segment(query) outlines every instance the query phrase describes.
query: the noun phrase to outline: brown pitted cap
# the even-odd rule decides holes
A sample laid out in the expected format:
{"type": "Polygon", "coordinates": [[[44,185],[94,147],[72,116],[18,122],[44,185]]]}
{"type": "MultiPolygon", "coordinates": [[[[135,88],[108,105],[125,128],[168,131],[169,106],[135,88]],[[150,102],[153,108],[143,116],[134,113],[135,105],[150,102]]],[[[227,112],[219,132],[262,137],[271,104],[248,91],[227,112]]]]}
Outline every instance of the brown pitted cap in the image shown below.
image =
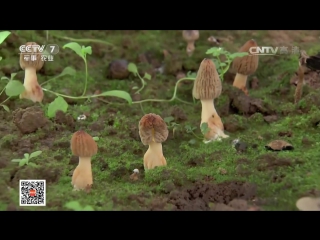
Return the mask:
{"type": "MultiPolygon", "coordinates": [[[[42,61],[41,54],[35,54],[39,52],[36,50],[35,52],[32,48],[31,51],[33,52],[27,53],[21,53],[20,56],[20,67],[24,70],[26,69],[24,68],[32,67],[36,69],[36,71],[40,70],[43,66],[44,65],[44,61],[42,61]],[[34,55],[32,54],[36,55],[36,59],[35,61],[31,61],[31,57],[29,56],[34,55]]],[[[33,42],[28,42],[24,45],[38,45],[37,43],[33,42]]]]}
{"type": "MultiPolygon", "coordinates": [[[[233,60],[232,70],[240,74],[245,75],[247,76],[252,74],[257,70],[259,61],[259,56],[257,55],[249,55],[242,57],[238,57],[233,60]]],[[[258,46],[255,40],[252,39],[248,41],[240,48],[239,52],[249,52],[249,49],[252,47],[256,47],[258,46]]]]}
{"type": "Polygon", "coordinates": [[[98,149],[97,144],[94,140],[89,134],[84,131],[81,130],[74,133],[71,139],[71,148],[73,155],[81,157],[91,157],[96,154],[98,149]]]}
{"type": "Polygon", "coordinates": [[[184,39],[188,42],[191,41],[195,41],[199,39],[199,30],[183,30],[182,34],[184,39]]]}
{"type": "Polygon", "coordinates": [[[220,96],[222,90],[222,86],[221,81],[219,77],[219,75],[213,62],[211,59],[206,59],[206,58],[201,62],[195,81],[194,80],[193,93],[193,97],[197,99],[205,100],[214,99],[220,96]]]}
{"type": "Polygon", "coordinates": [[[148,145],[153,142],[157,143],[161,143],[165,141],[166,141],[167,138],[169,133],[167,126],[163,119],[158,115],[151,113],[144,115],[141,119],[139,123],[139,136],[140,134],[141,141],[144,145],[148,145]]]}

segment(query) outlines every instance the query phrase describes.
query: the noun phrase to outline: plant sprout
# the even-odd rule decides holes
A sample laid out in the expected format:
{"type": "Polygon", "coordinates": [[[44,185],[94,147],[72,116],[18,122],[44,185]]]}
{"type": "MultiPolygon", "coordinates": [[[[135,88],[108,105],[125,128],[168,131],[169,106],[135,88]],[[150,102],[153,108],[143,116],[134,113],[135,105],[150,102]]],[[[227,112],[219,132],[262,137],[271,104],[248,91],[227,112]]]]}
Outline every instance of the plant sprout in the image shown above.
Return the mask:
{"type": "Polygon", "coordinates": [[[0,81],[8,81],[7,85],[0,91],[0,95],[4,92],[8,97],[3,101],[0,104],[7,112],[10,112],[10,110],[8,106],[3,103],[7,102],[11,97],[19,96],[23,91],[24,93],[25,89],[23,85],[20,81],[14,79],[16,75],[16,73],[12,73],[10,77],[10,78],[3,76],[5,77],[1,77],[0,81]]]}
{"type": "MultiPolygon", "coordinates": [[[[1,32],[0,33],[0,44],[2,44],[7,37],[12,33],[8,31],[3,31],[1,32]]],[[[2,58],[0,55],[0,60],[1,62],[2,58]]]]}
{"type": "Polygon", "coordinates": [[[20,159],[14,159],[10,161],[14,162],[18,162],[20,167],[25,166],[23,165],[28,165],[34,167],[38,166],[37,165],[37,164],[30,162],[30,159],[34,158],[40,155],[41,153],[42,155],[42,151],[36,151],[30,154],[26,153],[24,154],[24,158],[20,159]]]}
{"type": "Polygon", "coordinates": [[[76,211],[94,211],[93,207],[89,205],[88,205],[84,207],[82,207],[78,201],[70,201],[65,204],[65,207],[71,210],[76,211]]]}
{"type": "Polygon", "coordinates": [[[131,89],[138,89],[135,94],[137,94],[141,92],[147,84],[144,79],[151,80],[151,75],[147,73],[145,73],[144,77],[141,77],[138,71],[138,70],[137,66],[133,63],[129,63],[128,66],[128,71],[134,74],[134,76],[137,76],[141,81],[142,85],[140,89],[139,90],[137,86],[136,86],[131,89]]]}

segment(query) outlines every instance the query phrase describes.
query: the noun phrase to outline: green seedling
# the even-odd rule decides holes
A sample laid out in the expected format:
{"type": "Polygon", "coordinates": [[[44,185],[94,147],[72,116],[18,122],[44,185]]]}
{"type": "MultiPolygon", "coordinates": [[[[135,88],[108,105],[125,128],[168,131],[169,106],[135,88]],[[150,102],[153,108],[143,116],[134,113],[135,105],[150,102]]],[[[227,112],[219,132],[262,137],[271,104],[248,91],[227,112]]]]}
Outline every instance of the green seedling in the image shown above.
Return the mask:
{"type": "MultiPolygon", "coordinates": [[[[197,139],[202,140],[203,138],[196,135],[194,132],[197,128],[197,127],[189,125],[186,125],[185,127],[186,133],[191,134],[197,139]]],[[[196,140],[194,139],[192,139],[192,142],[190,139],[189,144],[191,144],[191,145],[196,143],[196,140]]]]}
{"type": "Polygon", "coordinates": [[[8,81],[7,85],[1,90],[0,95],[1,96],[4,91],[7,96],[7,98],[3,101],[0,104],[7,112],[10,112],[10,110],[8,106],[3,103],[7,102],[11,97],[19,96],[25,89],[23,85],[20,81],[14,79],[17,73],[12,73],[10,77],[10,78],[3,76],[5,77],[1,77],[0,81],[8,81]]]}
{"type": "MultiPolygon", "coordinates": [[[[0,44],[2,44],[7,37],[12,33],[8,31],[3,31],[1,32],[0,33],[0,44]]],[[[0,60],[1,62],[2,58],[0,55],[0,60]]]]}
{"type": "Polygon", "coordinates": [[[31,166],[36,168],[37,164],[30,162],[30,159],[34,158],[40,155],[41,153],[42,155],[42,151],[36,151],[30,154],[26,153],[24,154],[24,158],[20,159],[14,159],[10,161],[14,162],[18,162],[20,167],[24,166],[25,165],[31,166]]]}
{"type": "Polygon", "coordinates": [[[202,123],[200,126],[200,129],[203,135],[206,135],[210,130],[209,126],[208,128],[208,123],[204,123],[206,122],[202,123]]]}
{"type": "MultiPolygon", "coordinates": [[[[62,47],[65,48],[63,49],[68,48],[72,50],[79,56],[82,58],[85,64],[85,85],[83,93],[81,96],[71,96],[62,94],[49,90],[50,87],[46,88],[42,88],[44,92],[45,91],[57,95],[55,96],[60,97],[72,99],[88,99],[100,97],[117,97],[125,100],[130,104],[132,103],[132,99],[129,93],[125,91],[117,90],[107,91],[100,94],[96,94],[88,96],[85,96],[87,90],[88,78],[88,76],[87,55],[91,55],[92,51],[92,50],[91,46],[81,46],[77,43],[76,42],[73,42],[66,44],[62,47]]],[[[53,80],[66,75],[71,75],[75,76],[76,71],[72,68],[68,67],[64,69],[62,73],[55,77],[48,80],[42,84],[40,85],[42,86],[53,80]]],[[[66,108],[64,107],[66,106],[62,107],[60,108],[66,108]]],[[[60,110],[62,109],[57,109],[60,110]]]]}
{"type": "Polygon", "coordinates": [[[99,137],[93,137],[93,140],[97,142],[99,141],[99,137]]]}
{"type": "Polygon", "coordinates": [[[71,42],[66,44],[62,47],[65,48],[63,49],[68,48],[72,50],[79,56],[83,59],[85,66],[85,84],[83,92],[84,93],[80,96],[84,96],[86,94],[88,79],[88,68],[87,59],[87,55],[91,55],[92,54],[92,50],[91,46],[81,46],[77,43],[75,42],[71,42]]]}
{"type": "Polygon", "coordinates": [[[92,206],[88,205],[84,207],[82,207],[78,201],[71,201],[65,204],[66,209],[67,208],[74,211],[94,211],[94,208],[92,206]]]}
{"type": "Polygon", "coordinates": [[[151,75],[147,73],[145,73],[144,77],[141,77],[138,71],[138,70],[137,66],[133,63],[129,63],[128,66],[128,71],[134,74],[134,76],[137,76],[141,81],[142,85],[140,89],[139,90],[137,86],[135,86],[131,89],[138,89],[135,93],[135,94],[139,94],[144,88],[147,84],[145,80],[145,79],[147,80],[151,80],[151,75]]]}
{"type": "Polygon", "coordinates": [[[171,116],[169,117],[164,118],[164,120],[167,124],[169,129],[172,129],[173,137],[175,136],[175,132],[176,132],[180,125],[181,124],[178,124],[174,122],[174,118],[171,116]]]}
{"type": "Polygon", "coordinates": [[[55,117],[57,111],[59,111],[59,110],[65,113],[67,112],[68,107],[68,103],[60,96],[58,96],[55,100],[48,105],[47,114],[48,117],[51,118],[55,117]]]}
{"type": "Polygon", "coordinates": [[[215,64],[217,70],[219,74],[221,80],[223,81],[224,75],[229,69],[231,64],[234,59],[238,57],[242,57],[248,55],[248,53],[247,52],[243,52],[231,53],[222,48],[213,47],[208,50],[207,50],[206,54],[214,56],[212,60],[215,64]],[[222,55],[223,56],[227,59],[226,60],[222,62],[221,59],[222,55]]]}
{"type": "MultiPolygon", "coordinates": [[[[95,39],[79,39],[63,36],[61,36],[54,34],[51,30],[50,35],[56,38],[62,39],[74,42],[90,43],[97,43],[106,45],[110,47],[112,48],[108,50],[110,51],[110,52],[116,49],[116,46],[109,42],[103,40],[95,39]]],[[[46,33],[47,37],[49,34],[49,30],[45,30],[47,31],[46,33]]]]}

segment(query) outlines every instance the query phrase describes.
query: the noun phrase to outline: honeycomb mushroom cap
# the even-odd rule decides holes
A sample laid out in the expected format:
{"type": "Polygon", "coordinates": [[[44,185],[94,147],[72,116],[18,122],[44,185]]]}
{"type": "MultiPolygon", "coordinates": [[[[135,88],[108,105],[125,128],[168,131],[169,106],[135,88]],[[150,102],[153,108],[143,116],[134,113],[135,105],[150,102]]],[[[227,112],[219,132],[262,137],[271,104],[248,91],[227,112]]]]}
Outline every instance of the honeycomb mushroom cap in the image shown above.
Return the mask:
{"type": "MultiPolygon", "coordinates": [[[[242,57],[238,57],[233,60],[232,69],[234,71],[240,74],[245,75],[247,76],[252,74],[257,70],[259,61],[259,56],[257,55],[249,55],[242,57]]],[[[252,47],[256,47],[258,46],[254,39],[248,41],[240,48],[239,52],[249,52],[249,49],[252,47]]]]}
{"type": "Polygon", "coordinates": [[[201,63],[194,83],[193,90],[193,94],[194,98],[204,100],[214,99],[219,97],[222,91],[222,86],[220,78],[215,66],[212,60],[208,59],[205,58],[201,63]]]}
{"type": "Polygon", "coordinates": [[[160,143],[164,142],[167,138],[169,133],[167,126],[163,119],[158,115],[151,113],[144,115],[139,122],[139,133],[141,140],[141,141],[144,145],[148,145],[153,142],[160,143]]]}
{"type": "MultiPolygon", "coordinates": [[[[44,65],[44,61],[42,61],[41,54],[36,50],[35,52],[32,48],[31,50],[33,52],[29,53],[21,53],[20,55],[20,59],[19,64],[20,62],[20,66],[24,71],[25,69],[26,68],[31,67],[36,69],[36,71],[40,70],[43,66],[44,65]],[[33,54],[37,56],[36,60],[34,61],[28,60],[30,61],[27,61],[23,58],[27,55],[33,55],[33,54]]],[[[33,42],[28,42],[24,45],[38,45],[37,43],[33,42]]]]}
{"type": "Polygon", "coordinates": [[[81,130],[74,133],[71,139],[71,148],[73,155],[81,157],[91,157],[96,154],[98,149],[97,144],[91,136],[87,133],[81,130]]]}
{"type": "Polygon", "coordinates": [[[195,41],[199,39],[199,30],[183,30],[182,34],[184,39],[188,42],[190,42],[195,41]]]}

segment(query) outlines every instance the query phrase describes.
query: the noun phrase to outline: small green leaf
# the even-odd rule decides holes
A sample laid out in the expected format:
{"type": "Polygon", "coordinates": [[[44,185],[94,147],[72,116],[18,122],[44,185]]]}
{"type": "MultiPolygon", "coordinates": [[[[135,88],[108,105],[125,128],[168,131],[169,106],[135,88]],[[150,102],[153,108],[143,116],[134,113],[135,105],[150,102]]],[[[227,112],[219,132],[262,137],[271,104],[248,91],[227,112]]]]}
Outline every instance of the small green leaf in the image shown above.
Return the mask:
{"type": "Polygon", "coordinates": [[[0,33],[0,44],[2,44],[7,37],[12,33],[8,31],[3,31],[1,32],[0,33]]]}
{"type": "Polygon", "coordinates": [[[21,167],[27,164],[28,162],[28,160],[26,159],[22,159],[19,163],[20,168],[21,167]]]}
{"type": "Polygon", "coordinates": [[[137,66],[133,63],[129,63],[128,66],[128,71],[136,75],[138,72],[137,66]]]}
{"type": "Polygon", "coordinates": [[[8,77],[4,76],[0,78],[2,79],[0,80],[5,80],[10,81],[10,79],[8,77]]]}
{"type": "Polygon", "coordinates": [[[212,59],[212,60],[214,63],[217,70],[219,70],[220,66],[220,62],[216,59],[212,59]]]}
{"type": "Polygon", "coordinates": [[[132,90],[140,88],[138,86],[134,86],[133,88],[132,86],[132,90]]]}
{"type": "Polygon", "coordinates": [[[15,162],[19,162],[24,159],[14,159],[10,161],[15,162]]]}
{"type": "Polygon", "coordinates": [[[214,47],[209,49],[206,51],[206,54],[212,54],[217,52],[217,49],[218,48],[214,47]]]}
{"type": "Polygon", "coordinates": [[[0,60],[1,62],[2,58],[0,55],[0,60]]]}
{"type": "Polygon", "coordinates": [[[170,116],[169,117],[165,117],[163,120],[167,123],[169,123],[175,120],[174,117],[170,116]]]}
{"type": "Polygon", "coordinates": [[[38,165],[32,162],[28,162],[28,164],[27,165],[31,167],[38,167],[38,165]]]}
{"type": "Polygon", "coordinates": [[[76,70],[71,67],[67,67],[56,77],[61,77],[67,75],[74,76],[76,74],[76,70]]]}
{"type": "Polygon", "coordinates": [[[200,129],[203,135],[207,134],[209,131],[210,130],[208,126],[208,123],[205,123],[205,122],[201,124],[200,129]]]}
{"type": "Polygon", "coordinates": [[[91,206],[88,205],[84,207],[83,210],[84,211],[94,211],[94,208],[91,206]]]}
{"type": "Polygon", "coordinates": [[[237,57],[243,57],[248,55],[248,53],[246,52],[236,52],[238,53],[233,53],[228,56],[230,57],[228,58],[233,59],[237,57]]]}
{"type": "Polygon", "coordinates": [[[197,74],[197,73],[189,71],[187,74],[187,77],[190,78],[196,78],[197,74]]]}
{"type": "Polygon", "coordinates": [[[92,47],[91,46],[87,46],[87,47],[82,46],[82,51],[84,54],[88,54],[91,55],[92,53],[92,47]]]}
{"type": "Polygon", "coordinates": [[[5,92],[8,97],[19,96],[23,91],[24,93],[25,89],[23,85],[20,81],[14,80],[10,80],[6,86],[6,88],[5,92]]]}
{"type": "Polygon", "coordinates": [[[42,151],[36,151],[32,153],[31,152],[29,159],[39,156],[41,153],[42,155],[42,151]]]}
{"type": "Polygon", "coordinates": [[[74,42],[71,42],[66,44],[62,47],[65,48],[63,49],[68,48],[72,50],[78,55],[82,58],[84,58],[82,50],[82,48],[78,43],[74,42]]]}
{"type": "Polygon", "coordinates": [[[188,143],[191,145],[193,145],[197,142],[196,141],[195,139],[191,139],[191,141],[190,139],[188,143]]]}
{"type": "Polygon", "coordinates": [[[207,50],[206,54],[211,54],[216,57],[220,55],[226,54],[228,52],[226,51],[222,48],[219,48],[215,47],[210,49],[208,50],[207,50]]]}
{"type": "Polygon", "coordinates": [[[104,92],[98,95],[101,96],[105,96],[116,97],[124,99],[130,104],[132,103],[132,99],[129,93],[128,93],[124,91],[117,90],[113,90],[111,91],[104,92]]]}
{"type": "Polygon", "coordinates": [[[68,108],[68,104],[61,96],[57,96],[54,101],[50,103],[48,107],[48,111],[47,114],[49,118],[51,118],[55,117],[57,111],[60,110],[65,113],[67,112],[68,108]]]}
{"type": "Polygon", "coordinates": [[[82,208],[79,202],[77,201],[71,201],[65,204],[66,209],[67,208],[75,211],[79,211],[83,209],[82,208]]]}
{"type": "Polygon", "coordinates": [[[97,142],[98,140],[99,142],[99,137],[93,137],[93,140],[97,142]]]}
{"type": "Polygon", "coordinates": [[[30,156],[28,153],[25,153],[24,156],[24,158],[28,160],[30,156]]]}
{"type": "Polygon", "coordinates": [[[10,79],[13,80],[14,80],[14,79],[17,74],[18,73],[11,73],[11,75],[10,79]]]}
{"type": "Polygon", "coordinates": [[[225,67],[227,64],[223,62],[221,62],[220,65],[220,67],[225,67]]]}
{"type": "Polygon", "coordinates": [[[147,73],[146,72],[143,78],[149,80],[151,80],[151,75],[147,73]]]}
{"type": "Polygon", "coordinates": [[[4,109],[5,111],[10,112],[10,111],[9,107],[5,105],[1,105],[4,109]]]}

